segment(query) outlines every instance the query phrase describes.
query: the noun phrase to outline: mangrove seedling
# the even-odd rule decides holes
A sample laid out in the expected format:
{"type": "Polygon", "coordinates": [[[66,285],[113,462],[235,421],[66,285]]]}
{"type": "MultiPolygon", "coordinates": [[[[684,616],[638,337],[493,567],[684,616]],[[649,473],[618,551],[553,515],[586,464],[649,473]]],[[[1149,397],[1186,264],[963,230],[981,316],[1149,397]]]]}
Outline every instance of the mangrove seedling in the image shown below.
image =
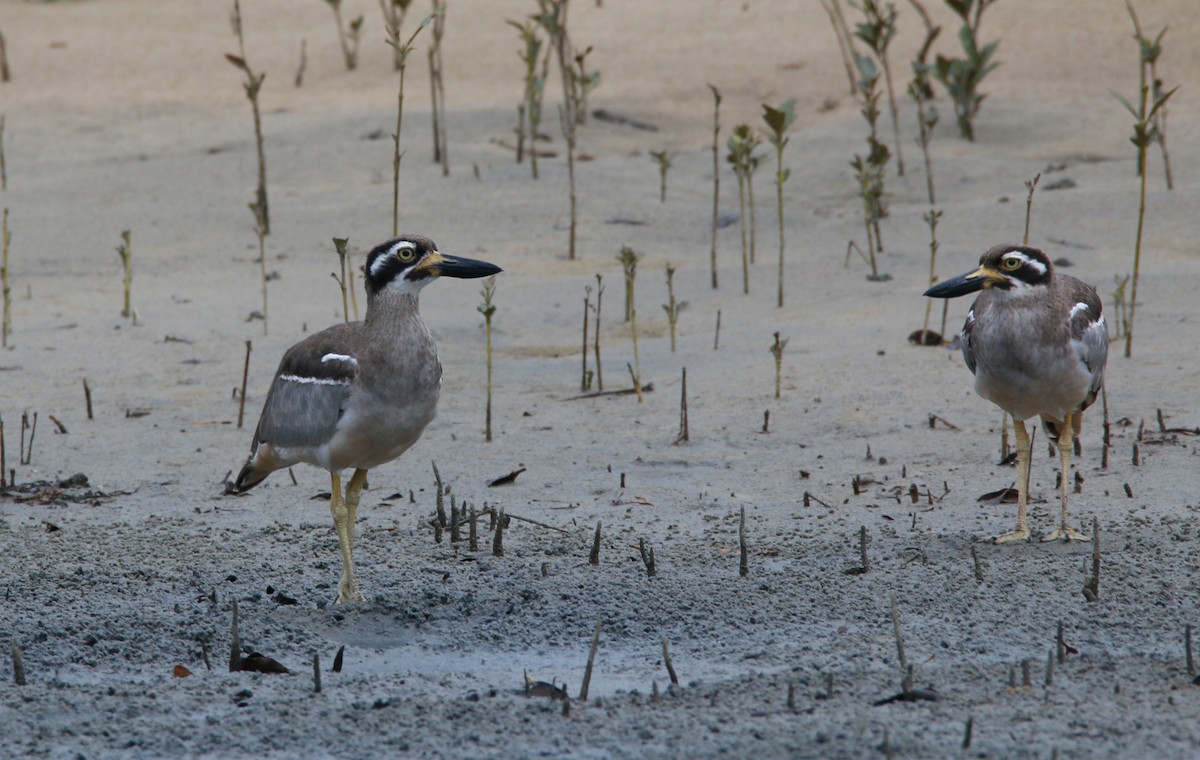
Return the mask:
{"type": "Polygon", "coordinates": [[[595,317],[594,330],[594,352],[595,374],[597,387],[597,391],[603,391],[600,339],[602,295],[605,289],[602,283],[602,275],[598,273],[595,275],[596,281],[596,302],[594,308],[595,317]]]}
{"type": "Polygon", "coordinates": [[[776,174],[777,206],[779,229],[778,290],[778,307],[782,308],[784,304],[784,258],[785,248],[783,186],[790,175],[790,170],[783,167],[783,153],[789,139],[785,134],[795,120],[795,98],[789,98],[776,108],[763,104],[764,113],[763,117],[770,131],[769,141],[776,151],[776,174]]]}
{"type": "Polygon", "coordinates": [[[568,0],[538,0],[540,11],[534,18],[546,32],[557,61],[564,94],[563,103],[559,110],[560,123],[567,149],[569,196],[569,234],[568,259],[576,259],[577,219],[577,200],[575,176],[575,153],[577,142],[577,127],[582,121],[580,113],[583,106],[583,86],[572,65],[572,48],[567,27],[568,9],[568,0]]]}
{"type": "Polygon", "coordinates": [[[889,61],[887,57],[887,49],[895,34],[897,13],[894,4],[889,2],[881,6],[876,0],[860,0],[860,4],[850,3],[862,11],[865,21],[856,25],[855,34],[872,52],[883,70],[893,127],[898,176],[904,176],[904,170],[899,127],[899,119],[889,61]]]}
{"type": "Polygon", "coordinates": [[[581,384],[580,388],[581,392],[587,392],[590,388],[592,375],[588,370],[588,331],[591,307],[590,298],[592,286],[586,285],[583,309],[582,336],[582,351],[581,384]]]}
{"type": "Polygon", "coordinates": [[[577,111],[578,124],[585,124],[588,110],[588,95],[599,85],[601,75],[599,71],[587,71],[585,63],[587,57],[593,50],[592,46],[588,46],[584,51],[573,56],[574,68],[570,69],[570,75],[574,81],[580,105],[577,111]]]}
{"type": "Polygon", "coordinates": [[[341,292],[344,322],[349,322],[349,292],[347,273],[347,250],[348,238],[337,238],[332,238],[339,261],[340,276],[336,273],[331,273],[331,277],[338,283],[341,292]]]}
{"type": "Polygon", "coordinates": [[[643,255],[638,253],[628,245],[623,245],[616,259],[621,263],[624,277],[625,293],[624,322],[631,321],[633,309],[634,285],[638,263],[643,255]]]}
{"type": "MultiPolygon", "coordinates": [[[[1165,26],[1153,40],[1146,37],[1143,33],[1131,0],[1126,0],[1126,6],[1135,29],[1135,38],[1138,42],[1140,55],[1140,86],[1151,86],[1150,102],[1157,102],[1161,99],[1165,100],[1162,81],[1157,75],[1157,62],[1162,52],[1162,39],[1167,30],[1165,26]]],[[[1159,144],[1163,158],[1166,185],[1168,190],[1173,190],[1173,178],[1166,141],[1167,135],[1167,110],[1164,106],[1157,111],[1153,119],[1154,139],[1159,144]]]]}
{"type": "Polygon", "coordinates": [[[755,264],[756,246],[756,206],[753,185],[753,176],[763,161],[763,156],[753,154],[762,141],[758,137],[752,135],[748,144],[746,159],[745,175],[747,194],[747,203],[749,214],[749,257],[751,265],[755,264]]]}
{"type": "Polygon", "coordinates": [[[483,303],[476,309],[484,316],[485,322],[486,354],[486,403],[485,426],[485,441],[492,442],[492,382],[493,362],[492,339],[492,318],[496,310],[493,301],[496,285],[495,276],[485,279],[481,292],[483,303]]]}
{"type": "Polygon", "coordinates": [[[351,21],[348,27],[344,25],[341,14],[341,8],[342,0],[324,0],[332,8],[335,18],[339,41],[347,70],[354,70],[357,65],[358,51],[364,17],[360,15],[351,21]]]}
{"type": "Polygon", "coordinates": [[[1133,127],[1134,133],[1130,140],[1137,150],[1137,166],[1140,182],[1138,217],[1135,239],[1133,268],[1128,308],[1128,322],[1122,326],[1125,337],[1125,345],[1124,354],[1126,358],[1131,357],[1135,312],[1136,308],[1141,246],[1143,236],[1146,202],[1146,157],[1149,146],[1156,139],[1157,131],[1154,124],[1155,116],[1178,87],[1159,95],[1152,101],[1150,86],[1143,84],[1140,88],[1138,103],[1136,108],[1124,97],[1114,91],[1113,94],[1131,114],[1135,120],[1133,127]]]}
{"type": "MultiPolygon", "coordinates": [[[[936,256],[939,246],[936,236],[936,228],[943,212],[935,209],[930,209],[923,217],[930,230],[930,253],[929,284],[930,288],[937,282],[936,269],[936,256]]],[[[931,316],[932,300],[926,299],[924,320],[922,329],[916,340],[911,341],[919,345],[942,345],[944,331],[939,333],[932,333],[928,330],[931,316]]]]}
{"type": "Polygon", "coordinates": [[[970,141],[974,140],[973,121],[985,96],[979,93],[978,89],[981,82],[998,64],[992,60],[998,46],[999,40],[981,46],[977,42],[982,13],[999,0],[945,0],[946,4],[960,17],[963,23],[958,36],[963,49],[963,58],[948,58],[938,54],[933,69],[934,76],[946,89],[952,100],[961,136],[970,141]]]}
{"type": "Polygon", "coordinates": [[[671,353],[676,353],[677,320],[679,313],[687,307],[687,301],[676,301],[673,290],[673,279],[676,269],[667,263],[666,268],[666,275],[668,294],[668,303],[661,305],[667,315],[670,332],[671,353]]]}
{"type": "Polygon", "coordinates": [[[446,127],[444,72],[441,41],[443,37],[446,14],[446,0],[433,0],[433,13],[435,17],[432,26],[432,44],[428,52],[428,56],[431,90],[431,109],[433,145],[433,162],[441,165],[443,176],[448,176],[449,172],[446,127]]]}
{"type": "Polygon", "coordinates": [[[673,154],[666,150],[650,152],[651,159],[655,162],[658,167],[660,178],[660,203],[665,203],[667,199],[667,192],[668,172],[672,164],[673,154]]]}
{"type": "Polygon", "coordinates": [[[849,81],[849,91],[852,95],[855,90],[855,79],[852,60],[857,54],[851,32],[843,14],[838,0],[821,0],[822,8],[826,11],[834,30],[843,64],[849,81]]]}
{"type": "Polygon", "coordinates": [[[886,275],[880,275],[877,266],[877,253],[883,250],[879,222],[888,213],[883,199],[884,191],[884,169],[890,157],[889,148],[878,139],[877,121],[879,116],[878,101],[880,96],[878,85],[879,74],[872,59],[861,56],[855,60],[860,75],[858,96],[861,112],[869,127],[867,140],[868,150],[866,157],[856,154],[850,165],[855,169],[859,195],[862,200],[867,241],[866,257],[871,269],[868,279],[879,282],[891,278],[886,275]]]}
{"type": "Polygon", "coordinates": [[[712,289],[718,289],[717,250],[717,237],[719,209],[719,144],[720,122],[720,110],[721,94],[713,84],[708,84],[714,99],[713,141],[712,146],[713,181],[713,198],[711,224],[711,243],[710,260],[712,289]]]}
{"type": "MultiPolygon", "coordinates": [[[[11,73],[7,58],[5,38],[0,32],[0,82],[7,82],[11,80],[11,73]]],[[[1,478],[3,473],[0,473],[1,478]]]]}
{"type": "Polygon", "coordinates": [[[727,141],[727,162],[731,164],[737,181],[739,206],[739,225],[741,248],[741,258],[743,278],[743,294],[749,294],[749,265],[748,244],[746,226],[746,203],[745,176],[743,172],[743,149],[737,135],[738,126],[727,141]]]}
{"type": "Polygon", "coordinates": [[[393,49],[400,62],[399,69],[398,103],[396,129],[392,136],[394,145],[393,162],[393,236],[398,235],[398,223],[399,171],[402,155],[400,148],[404,97],[404,84],[407,61],[416,37],[434,18],[439,11],[435,11],[432,15],[426,16],[403,44],[399,40],[399,28],[389,28],[387,42],[393,49]]]}
{"type": "Polygon", "coordinates": [[[5,114],[0,113],[0,190],[7,190],[7,182],[6,165],[4,149],[4,140],[5,114]]]}
{"type": "MultiPolygon", "coordinates": [[[[0,228],[0,247],[2,251],[0,258],[0,301],[2,301],[2,320],[0,320],[0,347],[6,348],[8,344],[8,337],[12,331],[11,292],[9,256],[10,244],[12,236],[8,224],[9,209],[5,207],[0,228]]],[[[4,472],[0,471],[0,479],[4,472]]]]}
{"type": "Polygon", "coordinates": [[[538,138],[548,57],[541,57],[542,42],[538,35],[539,26],[531,20],[520,23],[508,19],[506,23],[518,30],[524,48],[517,53],[524,65],[522,102],[518,105],[518,119],[516,160],[519,164],[524,158],[526,140],[528,140],[532,175],[533,179],[538,179],[536,142],[538,138]]]}
{"type": "Polygon", "coordinates": [[[926,29],[925,41],[911,64],[913,76],[907,86],[907,94],[915,102],[918,127],[918,142],[922,151],[926,178],[927,194],[931,208],[936,202],[935,189],[929,147],[929,142],[938,120],[938,111],[931,103],[932,91],[929,79],[930,68],[926,61],[930,47],[941,31],[941,27],[933,25],[927,13],[917,0],[910,0],[924,22],[926,29]]]}
{"type": "Polygon", "coordinates": [[[262,308],[264,336],[268,335],[268,320],[269,314],[268,309],[267,286],[268,279],[266,270],[265,249],[266,223],[264,210],[256,201],[248,205],[255,219],[255,230],[258,241],[259,255],[261,292],[262,296],[262,308]]]}
{"type": "MultiPolygon", "coordinates": [[[[384,19],[387,39],[398,39],[400,30],[403,24],[404,19],[413,0],[379,0],[384,19]]],[[[394,70],[399,71],[402,63],[402,55],[397,49],[393,48],[393,64],[394,70]]]]}
{"type": "Polygon", "coordinates": [[[753,241],[753,197],[750,179],[752,173],[758,164],[758,159],[752,155],[754,150],[761,142],[753,133],[749,125],[744,124],[736,127],[727,142],[727,162],[731,164],[738,182],[739,206],[739,224],[742,252],[743,288],[745,294],[749,294],[749,264],[753,262],[753,248],[748,243],[747,230],[750,229],[749,240],[753,241]],[[748,223],[746,211],[749,198],[750,218],[748,223]]]}
{"type": "Polygon", "coordinates": [[[770,353],[774,356],[775,375],[774,397],[778,400],[781,396],[781,378],[783,355],[784,350],[789,340],[780,338],[780,332],[776,331],[774,334],[774,339],[773,343],[769,348],[770,353]]]}
{"type": "Polygon", "coordinates": [[[622,266],[625,284],[626,304],[626,321],[630,322],[634,357],[633,379],[639,403],[643,402],[641,382],[636,313],[636,308],[634,302],[634,286],[637,270],[637,263],[643,256],[626,244],[621,248],[620,253],[617,257],[622,266]]]}
{"type": "Polygon", "coordinates": [[[258,162],[258,185],[256,191],[255,203],[261,211],[263,234],[270,234],[269,209],[266,182],[265,158],[258,96],[266,73],[256,74],[248,64],[244,48],[244,39],[239,0],[234,0],[234,8],[231,18],[231,24],[239,45],[239,55],[226,54],[227,60],[244,73],[246,80],[244,88],[252,107],[258,162]]]}
{"type": "Polygon", "coordinates": [[[123,271],[123,287],[124,295],[121,316],[128,319],[131,315],[131,294],[132,272],[130,230],[124,230],[121,234],[122,242],[116,247],[116,251],[122,263],[123,271]]]}

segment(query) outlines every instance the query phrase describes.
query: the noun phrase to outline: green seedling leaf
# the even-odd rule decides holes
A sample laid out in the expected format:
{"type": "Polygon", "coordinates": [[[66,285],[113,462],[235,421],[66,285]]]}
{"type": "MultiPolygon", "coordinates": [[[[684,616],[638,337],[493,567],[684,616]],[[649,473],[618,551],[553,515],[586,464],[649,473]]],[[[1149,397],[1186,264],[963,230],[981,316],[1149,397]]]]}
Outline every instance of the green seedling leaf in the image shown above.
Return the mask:
{"type": "Polygon", "coordinates": [[[763,104],[764,113],[763,117],[768,126],[777,137],[781,136],[791,125],[795,118],[794,108],[795,98],[790,98],[776,108],[763,104]]]}
{"type": "Polygon", "coordinates": [[[1148,120],[1153,118],[1159,109],[1163,107],[1170,96],[1176,92],[1180,86],[1176,86],[1157,99],[1147,115],[1148,120]]]}
{"type": "Polygon", "coordinates": [[[1139,113],[1125,97],[1115,91],[1110,89],[1109,91],[1126,109],[1135,119],[1140,119],[1141,117],[1139,113]]]}
{"type": "Polygon", "coordinates": [[[875,65],[872,59],[866,56],[856,55],[854,61],[857,69],[861,78],[868,81],[877,79],[878,73],[875,65]]]}

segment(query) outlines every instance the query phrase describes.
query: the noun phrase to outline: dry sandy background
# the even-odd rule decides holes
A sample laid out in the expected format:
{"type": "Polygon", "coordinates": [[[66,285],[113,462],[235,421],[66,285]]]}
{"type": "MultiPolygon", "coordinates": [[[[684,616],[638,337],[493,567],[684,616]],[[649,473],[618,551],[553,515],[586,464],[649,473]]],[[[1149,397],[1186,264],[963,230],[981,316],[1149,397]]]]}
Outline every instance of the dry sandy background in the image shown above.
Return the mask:
{"type": "MultiPolygon", "coordinates": [[[[439,338],[446,379],[439,417],[404,459],[373,472],[358,523],[360,576],[371,603],[336,610],[337,548],[317,469],[276,476],[245,498],[221,497],[222,476],[240,465],[276,360],[292,341],[341,317],[330,238],[348,236],[357,256],[388,236],[395,84],[375,2],[346,0],[347,16],[367,16],[359,71],[343,69],[329,9],[317,0],[246,0],[243,8],[250,64],[268,74],[262,95],[272,217],[270,337],[246,317],[261,306],[250,201],[256,177],[250,111],[233,66],[228,4],[124,0],[6,3],[0,9],[14,81],[0,86],[11,228],[14,336],[0,358],[0,408],[17,485],[86,473],[96,499],[0,497],[0,643],[20,642],[29,683],[13,688],[6,653],[0,713],[2,756],[639,756],[1192,757],[1200,753],[1200,694],[1184,668],[1184,624],[1200,622],[1195,522],[1200,500],[1197,437],[1157,434],[1156,409],[1173,428],[1200,425],[1195,294],[1200,278],[1197,208],[1200,8],[1191,0],[1140,1],[1145,28],[1169,26],[1161,73],[1181,88],[1169,112],[1176,189],[1168,194],[1153,153],[1134,359],[1112,352],[1107,375],[1114,447],[1103,471],[1099,407],[1086,420],[1075,519],[1103,525],[1102,601],[1081,596],[1091,545],[978,546],[984,580],[973,574],[972,542],[1010,528],[1016,508],[976,502],[1016,478],[997,463],[999,412],[974,394],[958,351],[910,346],[904,338],[921,324],[928,267],[925,188],[910,102],[901,103],[908,175],[888,174],[887,283],[870,283],[844,248],[862,232],[848,161],[866,137],[819,3],[787,0],[576,1],[572,32],[604,77],[591,105],[659,125],[655,134],[593,120],[581,132],[579,261],[566,261],[565,162],[546,159],[540,182],[493,140],[511,138],[520,86],[516,36],[502,21],[529,13],[533,2],[452,1],[445,42],[451,176],[431,165],[425,38],[407,77],[401,227],[506,268],[496,291],[495,442],[483,442],[483,342],[477,283],[444,281],[426,291],[422,311],[439,338]],[[708,287],[711,100],[706,81],[723,90],[722,124],[759,123],[760,103],[798,98],[798,117],[787,152],[787,308],[774,307],[776,234],[768,166],[759,176],[759,253],[749,298],[741,294],[737,225],[719,232],[720,290],[708,287]],[[577,400],[583,288],[604,274],[605,387],[624,387],[631,350],[614,254],[626,243],[645,253],[637,284],[647,396],[577,400]],[[565,534],[514,520],[503,559],[432,541],[432,459],[459,498],[565,529],[565,534]],[[232,598],[240,601],[244,644],[293,668],[291,677],[224,672],[232,598]],[[589,701],[561,704],[521,695],[522,673],[578,691],[595,620],[604,625],[589,701]],[[889,611],[894,597],[917,686],[937,689],[940,701],[871,706],[899,689],[900,673],[889,611]],[[137,327],[120,318],[119,232],[132,229],[137,327]],[[685,309],[672,355],[662,310],[668,262],[685,309]],[[308,663],[317,652],[325,668],[343,644],[346,666],[314,696],[308,663]],[[31,464],[17,466],[19,417],[40,413],[31,464]],[[253,340],[246,430],[235,426],[245,340],[253,340]],[[1043,669],[1060,620],[1072,652],[1047,686],[1043,669]],[[676,446],[681,367],[688,368],[691,443],[676,446]],[[648,150],[678,151],[664,205],[648,150]],[[772,332],[787,338],[781,400],[773,399],[772,332]],[[750,577],[738,576],[737,513],[746,508],[750,577]],[[871,572],[853,576],[860,525],[870,534],[871,572]],[[668,638],[682,686],[668,690],[659,643],[668,638]],[[647,579],[635,546],[643,538],[655,549],[659,576],[647,579]],[[601,567],[585,562],[596,521],[606,530],[601,567]],[[1010,670],[1030,660],[1032,688],[1009,688],[1010,670]],[[490,490],[485,483],[520,465],[529,469],[510,487],[490,490]],[[899,498],[913,485],[938,497],[932,507],[899,498]],[[303,87],[291,85],[303,39],[309,55],[303,87]],[[94,390],[95,420],[85,419],[82,378],[94,390]],[[1131,452],[1144,419],[1139,467],[1131,452]],[[930,413],[958,426],[929,428],[930,413]]],[[[1119,0],[1005,0],[985,15],[983,37],[1002,41],[972,145],[958,139],[945,98],[932,152],[942,210],[940,275],[964,272],[990,244],[1021,238],[1025,179],[1072,179],[1075,187],[1036,195],[1032,239],[1111,299],[1114,276],[1129,272],[1138,195],[1129,118],[1108,92],[1136,90],[1136,46],[1119,0]]],[[[1034,459],[1032,525],[1040,533],[1054,525],[1054,459],[1034,459]]],[[[893,60],[902,79],[922,29],[903,2],[893,60]]],[[[953,17],[929,2],[944,30],[936,49],[955,51],[953,17]]],[[[721,212],[736,212],[733,177],[723,167],[721,212]]],[[[970,304],[950,304],[951,333],[970,304]]]]}

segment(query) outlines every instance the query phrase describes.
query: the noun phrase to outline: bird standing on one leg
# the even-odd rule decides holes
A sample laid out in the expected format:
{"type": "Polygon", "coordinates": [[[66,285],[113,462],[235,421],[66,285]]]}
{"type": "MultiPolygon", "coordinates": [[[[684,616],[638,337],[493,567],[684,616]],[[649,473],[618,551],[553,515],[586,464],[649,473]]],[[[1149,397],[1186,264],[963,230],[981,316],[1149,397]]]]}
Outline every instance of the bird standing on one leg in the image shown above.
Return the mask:
{"type": "Polygon", "coordinates": [[[1039,415],[1048,434],[1058,445],[1062,466],[1060,527],[1041,539],[1088,540],[1087,536],[1070,528],[1068,516],[1069,461],[1074,441],[1080,432],[1082,412],[1093,402],[1102,388],[1107,357],[1108,335],[1100,299],[1094,287],[1068,275],[1056,274],[1048,257],[1036,248],[1018,245],[999,245],[984,253],[976,270],[933,286],[924,295],[946,299],[982,290],[969,311],[960,337],[964,359],[975,377],[975,391],[1012,415],[1017,442],[1018,466],[1018,522],[1015,530],[994,538],[996,544],[1028,539],[1027,508],[1031,443],[1023,421],[1039,415]]]}
{"type": "Polygon", "coordinates": [[[493,264],[441,254],[431,239],[407,235],[384,243],[369,252],[364,269],[367,309],[364,321],[334,325],[297,343],[285,353],[268,393],[252,444],[251,455],[237,477],[232,491],[239,494],[257,485],[272,472],[303,462],[329,470],[331,477],[331,508],[343,562],[337,601],[364,601],[354,570],[352,554],[356,511],[368,470],[399,457],[416,442],[434,416],[443,375],[433,337],[418,311],[418,291],[438,277],[479,278],[503,271],[493,264]],[[347,469],[355,470],[342,494],[341,473],[347,469]]]}

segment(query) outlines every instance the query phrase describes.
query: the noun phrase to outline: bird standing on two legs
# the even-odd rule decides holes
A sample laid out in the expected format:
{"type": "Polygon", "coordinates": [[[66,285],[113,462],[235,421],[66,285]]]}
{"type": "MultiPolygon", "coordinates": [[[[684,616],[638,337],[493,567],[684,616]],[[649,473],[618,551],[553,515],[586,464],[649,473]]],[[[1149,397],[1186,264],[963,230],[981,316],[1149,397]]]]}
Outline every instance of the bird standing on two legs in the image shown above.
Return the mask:
{"type": "Polygon", "coordinates": [[[303,462],[329,470],[331,478],[331,508],[344,568],[338,590],[338,602],[365,600],[354,573],[352,553],[356,511],[368,470],[399,457],[416,442],[435,414],[443,376],[432,334],[418,312],[419,291],[437,277],[476,278],[497,274],[502,269],[490,263],[441,254],[431,239],[406,235],[386,242],[370,251],[363,271],[368,304],[364,321],[334,325],[295,344],[284,355],[271,386],[253,439],[250,457],[236,478],[233,490],[238,494],[255,486],[273,472],[303,462]],[[355,470],[342,494],[341,473],[347,469],[355,470]]]}
{"type": "Polygon", "coordinates": [[[961,335],[961,347],[967,366],[975,376],[974,390],[1012,416],[1016,436],[1019,474],[1017,527],[1014,531],[995,537],[996,544],[1028,539],[1027,507],[1031,443],[1023,421],[1039,415],[1048,434],[1058,445],[1061,461],[1061,524],[1041,540],[1088,540],[1088,536],[1070,528],[1068,516],[1069,461],[1074,442],[1080,431],[1082,413],[1102,390],[1109,338],[1099,296],[1093,287],[1069,275],[1056,274],[1047,255],[1029,246],[999,245],[984,253],[976,270],[935,285],[925,292],[926,297],[951,298],[982,290],[969,311],[961,335]]]}

